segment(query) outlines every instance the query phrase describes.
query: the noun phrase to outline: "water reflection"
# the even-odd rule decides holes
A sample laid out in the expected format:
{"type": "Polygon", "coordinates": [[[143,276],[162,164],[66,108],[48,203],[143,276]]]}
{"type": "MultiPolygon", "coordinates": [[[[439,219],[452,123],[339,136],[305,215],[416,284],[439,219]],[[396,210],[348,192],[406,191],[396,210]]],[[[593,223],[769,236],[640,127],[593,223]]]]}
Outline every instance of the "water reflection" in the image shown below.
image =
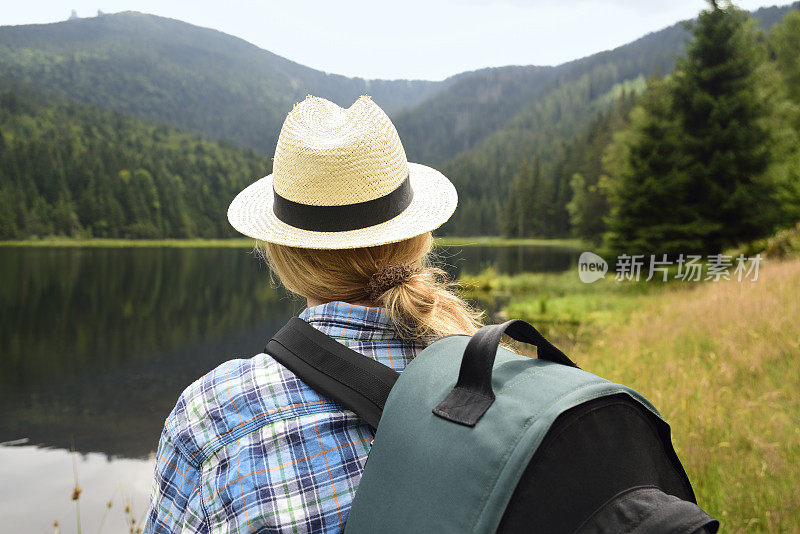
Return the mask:
{"type": "MultiPolygon", "coordinates": [[[[190,249],[0,248],[0,445],[0,475],[3,479],[0,499],[4,528],[18,524],[10,532],[39,531],[64,515],[62,532],[74,532],[74,514],[69,497],[72,486],[72,464],[67,451],[72,446],[82,454],[81,484],[94,500],[81,510],[87,526],[95,530],[106,502],[120,485],[129,493],[147,497],[154,450],[165,418],[182,390],[194,380],[222,362],[235,357],[248,358],[261,351],[269,337],[305,305],[270,285],[267,269],[245,249],[190,249]],[[22,446],[10,446],[8,442],[26,443],[22,446]]],[[[474,272],[493,264],[503,273],[523,270],[556,271],[567,269],[578,259],[576,251],[548,247],[470,247],[443,249],[438,255],[453,276],[464,270],[474,272]]]]}
{"type": "Polygon", "coordinates": [[[265,340],[303,305],[270,286],[266,270],[246,251],[238,249],[2,249],[0,255],[0,351],[4,355],[0,364],[0,441],[28,438],[31,443],[68,448],[73,441],[77,449],[138,458],[149,453],[178,394],[192,381],[228,358],[252,356],[263,348],[265,340]]]}

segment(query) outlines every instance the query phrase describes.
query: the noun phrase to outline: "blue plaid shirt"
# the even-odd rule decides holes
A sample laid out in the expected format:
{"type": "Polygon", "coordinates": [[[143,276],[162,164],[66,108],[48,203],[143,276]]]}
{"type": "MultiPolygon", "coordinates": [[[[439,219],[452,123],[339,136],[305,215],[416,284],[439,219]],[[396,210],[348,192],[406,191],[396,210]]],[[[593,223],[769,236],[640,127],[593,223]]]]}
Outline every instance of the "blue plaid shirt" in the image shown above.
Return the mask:
{"type": "MultiPolygon", "coordinates": [[[[159,443],[150,507],[144,533],[314,532],[342,532],[370,447],[373,430],[352,412],[319,394],[268,355],[261,353],[249,359],[236,359],[224,363],[185,389],[168,418],[159,443]]],[[[347,346],[400,372],[425,345],[421,342],[400,339],[384,309],[334,302],[305,309],[299,317],[347,346]]]]}

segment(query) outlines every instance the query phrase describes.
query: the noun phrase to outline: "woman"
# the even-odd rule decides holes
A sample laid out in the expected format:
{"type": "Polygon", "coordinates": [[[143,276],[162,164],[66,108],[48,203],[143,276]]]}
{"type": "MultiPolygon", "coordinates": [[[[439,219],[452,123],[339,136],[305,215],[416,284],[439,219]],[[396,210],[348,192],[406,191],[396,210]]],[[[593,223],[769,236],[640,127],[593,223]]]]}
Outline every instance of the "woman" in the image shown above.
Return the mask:
{"type": "MultiPolygon", "coordinates": [[[[247,187],[232,202],[227,217],[238,231],[266,243],[260,249],[284,287],[306,299],[308,306],[299,317],[349,347],[400,372],[432,340],[450,334],[472,334],[480,325],[479,314],[446,288],[443,272],[428,265],[432,231],[450,218],[457,204],[456,190],[444,175],[426,166],[408,162],[396,130],[386,114],[367,96],[360,97],[348,110],[310,95],[287,115],[277,144],[272,174],[247,187]]],[[[159,445],[153,493],[144,532],[342,532],[369,451],[374,430],[352,412],[320,395],[265,353],[248,360],[230,360],[186,388],[167,420],[159,445]]]]}

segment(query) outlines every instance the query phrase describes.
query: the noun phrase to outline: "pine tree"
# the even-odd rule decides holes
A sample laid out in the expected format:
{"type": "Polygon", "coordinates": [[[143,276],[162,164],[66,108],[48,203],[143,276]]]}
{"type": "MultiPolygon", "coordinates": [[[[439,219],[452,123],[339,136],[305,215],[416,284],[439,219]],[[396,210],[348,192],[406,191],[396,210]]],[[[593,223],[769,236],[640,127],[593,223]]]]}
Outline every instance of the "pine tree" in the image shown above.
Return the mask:
{"type": "Polygon", "coordinates": [[[759,68],[766,60],[766,51],[752,20],[746,13],[728,3],[722,8],[716,0],[709,0],[709,9],[702,11],[692,29],[693,39],[688,46],[686,55],[677,61],[674,79],[673,112],[680,126],[679,149],[687,157],[688,199],[699,217],[697,222],[704,228],[717,227],[705,237],[708,252],[716,252],[725,247],[765,235],[773,229],[778,211],[774,198],[773,187],[765,173],[770,164],[770,134],[765,125],[772,112],[760,86],[759,68]]]}
{"type": "Polygon", "coordinates": [[[765,47],[747,14],[729,4],[722,7],[714,0],[710,0],[708,9],[701,12],[697,22],[691,27],[693,38],[688,45],[685,57],[678,58],[674,75],[660,82],[652,82],[639,108],[634,112],[630,129],[618,138],[609,150],[608,169],[613,179],[611,186],[612,209],[607,221],[609,231],[604,242],[613,250],[634,253],[711,253],[769,233],[781,216],[774,185],[768,171],[772,162],[770,149],[771,133],[767,126],[774,114],[772,101],[758,74],[766,59],[765,47]]]}
{"type": "Polygon", "coordinates": [[[689,181],[685,171],[686,157],[681,151],[679,126],[672,115],[669,81],[651,83],[640,104],[631,112],[631,128],[619,134],[606,157],[605,164],[610,175],[616,177],[610,186],[609,196],[613,207],[607,221],[608,232],[605,237],[606,246],[615,253],[642,254],[666,253],[671,255],[699,251],[703,246],[703,235],[718,230],[718,225],[701,227],[690,198],[689,181]]]}

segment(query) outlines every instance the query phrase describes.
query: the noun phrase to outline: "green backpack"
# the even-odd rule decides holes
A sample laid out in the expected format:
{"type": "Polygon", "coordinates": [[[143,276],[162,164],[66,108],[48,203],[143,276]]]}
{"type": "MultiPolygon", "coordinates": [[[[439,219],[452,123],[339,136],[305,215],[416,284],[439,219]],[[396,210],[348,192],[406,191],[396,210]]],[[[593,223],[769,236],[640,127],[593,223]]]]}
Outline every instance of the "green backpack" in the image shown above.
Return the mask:
{"type": "Polygon", "coordinates": [[[719,523],[697,506],[691,484],[672,447],[669,427],[654,407],[635,390],[581,370],[528,323],[519,320],[483,327],[473,336],[449,336],[436,341],[419,353],[401,374],[344,346],[296,317],[270,340],[266,351],[320,393],[334,399],[378,429],[346,523],[345,534],[374,533],[607,532],[716,533],[719,523]],[[536,346],[538,359],[521,356],[498,345],[503,334],[536,346]]]}

